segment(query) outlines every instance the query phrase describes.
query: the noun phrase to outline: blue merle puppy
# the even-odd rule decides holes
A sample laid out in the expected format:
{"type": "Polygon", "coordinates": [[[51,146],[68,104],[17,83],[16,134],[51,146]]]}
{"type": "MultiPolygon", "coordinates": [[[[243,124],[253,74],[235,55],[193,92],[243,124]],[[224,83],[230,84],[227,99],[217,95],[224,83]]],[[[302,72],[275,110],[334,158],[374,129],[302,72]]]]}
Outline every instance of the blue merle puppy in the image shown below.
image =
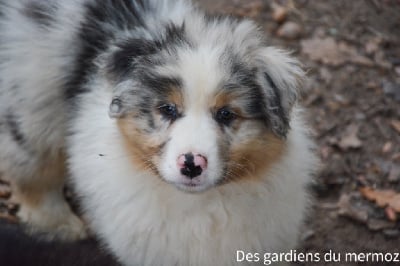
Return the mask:
{"type": "Polygon", "coordinates": [[[236,251],[261,252],[284,251],[294,247],[309,199],[305,189],[316,162],[297,98],[304,74],[297,61],[283,51],[267,46],[265,38],[253,22],[229,17],[207,15],[187,0],[0,0],[0,172],[13,186],[13,200],[21,204],[18,216],[32,232],[47,233],[57,239],[70,240],[84,238],[87,233],[85,225],[126,265],[236,265],[236,251]],[[61,194],[67,177],[71,181],[84,212],[85,223],[73,213],[61,194]]]}

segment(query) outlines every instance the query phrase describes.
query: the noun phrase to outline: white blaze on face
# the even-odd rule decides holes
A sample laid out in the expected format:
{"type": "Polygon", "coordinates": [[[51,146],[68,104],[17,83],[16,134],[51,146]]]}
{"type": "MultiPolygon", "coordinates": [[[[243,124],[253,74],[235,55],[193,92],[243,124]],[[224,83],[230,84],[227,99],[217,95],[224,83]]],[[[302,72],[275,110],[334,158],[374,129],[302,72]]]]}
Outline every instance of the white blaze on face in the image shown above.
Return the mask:
{"type": "Polygon", "coordinates": [[[194,50],[186,50],[180,54],[180,63],[178,68],[179,74],[183,81],[183,116],[175,121],[171,127],[168,141],[165,147],[161,162],[160,173],[165,180],[174,184],[179,188],[189,191],[201,191],[206,189],[218,182],[222,175],[223,169],[218,149],[219,127],[213,118],[211,101],[221,83],[224,74],[218,61],[221,53],[217,50],[212,50],[205,48],[194,50]],[[202,170],[200,175],[191,178],[182,174],[181,169],[177,163],[179,156],[190,153],[206,158],[207,166],[202,170]]]}

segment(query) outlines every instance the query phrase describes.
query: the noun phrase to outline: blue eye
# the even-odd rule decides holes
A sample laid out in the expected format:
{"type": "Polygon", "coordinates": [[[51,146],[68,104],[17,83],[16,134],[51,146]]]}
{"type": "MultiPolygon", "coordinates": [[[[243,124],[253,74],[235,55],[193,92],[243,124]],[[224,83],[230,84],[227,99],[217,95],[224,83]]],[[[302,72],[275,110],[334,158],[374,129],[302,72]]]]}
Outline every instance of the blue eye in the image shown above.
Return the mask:
{"type": "Polygon", "coordinates": [[[161,115],[165,118],[172,121],[176,120],[179,116],[179,114],[177,108],[174,104],[164,104],[160,106],[159,105],[158,109],[161,115]]]}
{"type": "Polygon", "coordinates": [[[224,108],[219,109],[216,114],[215,117],[216,121],[221,124],[225,125],[229,125],[235,118],[236,120],[236,114],[228,108],[226,107],[222,107],[224,108]]]}

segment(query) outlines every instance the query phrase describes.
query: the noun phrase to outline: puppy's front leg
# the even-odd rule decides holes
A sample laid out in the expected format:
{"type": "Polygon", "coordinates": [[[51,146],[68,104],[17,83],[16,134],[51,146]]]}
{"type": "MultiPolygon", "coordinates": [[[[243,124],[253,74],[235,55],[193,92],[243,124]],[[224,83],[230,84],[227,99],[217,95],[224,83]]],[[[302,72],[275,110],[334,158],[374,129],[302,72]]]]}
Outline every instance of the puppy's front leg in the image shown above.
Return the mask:
{"type": "Polygon", "coordinates": [[[86,237],[86,231],[83,223],[71,210],[64,198],[63,193],[65,170],[65,159],[62,154],[55,156],[49,156],[40,163],[30,177],[18,178],[10,178],[13,189],[13,195],[11,200],[20,204],[20,208],[17,214],[21,221],[27,225],[27,228],[30,233],[43,235],[46,239],[51,239],[55,238],[68,241],[79,239],[86,237]]]}

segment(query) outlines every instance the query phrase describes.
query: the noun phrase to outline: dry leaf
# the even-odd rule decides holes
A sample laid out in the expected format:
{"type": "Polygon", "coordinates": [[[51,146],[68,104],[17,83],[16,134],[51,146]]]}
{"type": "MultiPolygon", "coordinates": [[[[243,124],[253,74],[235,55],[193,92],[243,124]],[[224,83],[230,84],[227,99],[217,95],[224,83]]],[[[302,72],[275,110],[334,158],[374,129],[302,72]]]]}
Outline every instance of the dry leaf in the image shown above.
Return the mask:
{"type": "Polygon", "coordinates": [[[394,211],[399,212],[400,212],[400,194],[393,190],[376,190],[370,187],[364,187],[360,189],[361,194],[366,198],[372,201],[375,201],[378,206],[383,207],[387,207],[387,206],[391,207],[394,211]]]}
{"type": "Polygon", "coordinates": [[[397,218],[397,216],[395,210],[389,206],[388,205],[385,209],[385,213],[387,218],[388,218],[389,221],[396,222],[397,218]]]}
{"type": "Polygon", "coordinates": [[[290,40],[296,39],[300,37],[302,32],[302,28],[299,24],[292,22],[289,21],[285,23],[278,29],[277,34],[279,37],[290,40]]]}
{"type": "Polygon", "coordinates": [[[338,46],[335,40],[331,37],[325,38],[320,38],[316,37],[318,38],[309,39],[301,41],[302,52],[310,57],[310,59],[314,61],[318,61],[330,65],[337,66],[341,65],[346,62],[346,59],[339,50],[338,46]]]}
{"type": "Polygon", "coordinates": [[[317,37],[312,39],[304,40],[301,42],[302,52],[310,57],[310,59],[329,65],[335,66],[339,66],[344,64],[348,62],[365,66],[373,66],[374,62],[370,59],[358,53],[356,48],[344,42],[337,43],[334,39],[330,37],[324,38],[319,38],[317,37]]]}
{"type": "Polygon", "coordinates": [[[346,134],[342,137],[338,144],[338,145],[342,150],[355,149],[359,148],[362,146],[362,142],[361,141],[358,137],[357,134],[358,134],[359,126],[355,125],[350,125],[347,130],[346,134]]]}
{"type": "Polygon", "coordinates": [[[379,50],[380,42],[381,44],[381,39],[379,38],[374,38],[376,39],[368,40],[365,44],[365,50],[367,54],[372,54],[379,50]]]}
{"type": "Polygon", "coordinates": [[[233,10],[236,15],[246,17],[256,18],[262,11],[264,7],[263,1],[259,0],[255,0],[257,1],[254,1],[247,3],[239,8],[237,8],[233,10]]]}
{"type": "Polygon", "coordinates": [[[392,67],[392,63],[387,60],[386,60],[384,51],[380,50],[376,52],[374,58],[375,63],[380,67],[384,68],[385,69],[391,69],[392,67]]]}
{"type": "Polygon", "coordinates": [[[359,54],[354,46],[351,46],[344,42],[339,42],[338,46],[341,53],[346,56],[347,60],[345,61],[365,66],[373,66],[374,64],[374,62],[370,59],[366,57],[359,54]]]}
{"type": "Polygon", "coordinates": [[[351,46],[344,42],[339,42],[338,46],[341,53],[345,56],[347,60],[345,61],[365,66],[369,66],[369,67],[374,65],[374,62],[370,59],[364,56],[359,54],[354,46],[351,46]]]}
{"type": "Polygon", "coordinates": [[[398,120],[392,120],[390,123],[393,128],[400,134],[400,121],[398,120]]]}
{"type": "Polygon", "coordinates": [[[392,149],[393,147],[393,143],[389,141],[390,142],[386,142],[382,148],[382,153],[385,154],[389,153],[392,149]]]}
{"type": "Polygon", "coordinates": [[[351,204],[351,196],[346,194],[343,194],[340,198],[338,204],[339,209],[338,213],[339,215],[347,217],[359,222],[364,223],[366,223],[368,219],[368,212],[365,210],[359,209],[355,207],[351,204]]]}
{"type": "Polygon", "coordinates": [[[273,20],[279,23],[281,23],[286,20],[288,12],[287,8],[284,7],[276,4],[275,3],[272,7],[273,11],[272,16],[273,20]]]}

